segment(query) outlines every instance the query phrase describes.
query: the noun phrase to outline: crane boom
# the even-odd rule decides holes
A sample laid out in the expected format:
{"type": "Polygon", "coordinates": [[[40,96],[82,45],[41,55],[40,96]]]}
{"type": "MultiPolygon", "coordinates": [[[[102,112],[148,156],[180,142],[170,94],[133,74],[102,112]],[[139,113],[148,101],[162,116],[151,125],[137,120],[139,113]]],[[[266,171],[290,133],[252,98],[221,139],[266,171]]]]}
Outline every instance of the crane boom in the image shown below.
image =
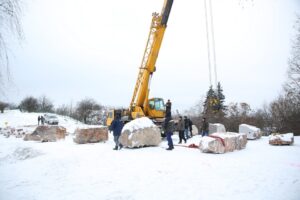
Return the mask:
{"type": "Polygon", "coordinates": [[[149,92],[149,82],[152,75],[155,70],[155,65],[159,52],[169,17],[173,2],[173,0],[164,0],[164,4],[162,9],[161,14],[155,13],[152,14],[152,19],[146,47],[144,52],[142,61],[140,66],[137,80],[134,88],[134,92],[132,98],[129,109],[127,110],[120,109],[108,111],[106,123],[109,126],[116,115],[121,115],[124,122],[126,122],[141,116],[146,116],[152,119],[157,124],[161,123],[165,115],[165,107],[164,102],[162,98],[148,98],[149,92]]]}
{"type": "Polygon", "coordinates": [[[173,0],[165,0],[163,8],[161,14],[155,13],[152,14],[152,19],[149,33],[147,42],[142,61],[140,66],[139,71],[138,77],[135,86],[134,91],[130,105],[130,109],[134,118],[135,114],[141,115],[145,115],[145,112],[147,112],[148,97],[149,91],[149,82],[152,75],[155,70],[155,65],[159,52],[169,17],[173,2],[173,0]]]}

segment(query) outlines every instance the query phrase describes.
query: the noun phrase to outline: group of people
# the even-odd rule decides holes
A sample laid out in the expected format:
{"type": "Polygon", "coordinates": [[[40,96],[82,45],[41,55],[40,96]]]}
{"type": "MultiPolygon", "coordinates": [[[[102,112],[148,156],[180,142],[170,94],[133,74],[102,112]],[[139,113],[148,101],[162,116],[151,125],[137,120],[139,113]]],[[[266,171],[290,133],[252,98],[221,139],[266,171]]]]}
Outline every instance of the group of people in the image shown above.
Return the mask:
{"type": "Polygon", "coordinates": [[[38,116],[38,125],[41,125],[39,124],[44,125],[45,121],[45,118],[42,116],[38,116]]]}
{"type": "Polygon", "coordinates": [[[193,136],[192,131],[192,127],[193,123],[192,123],[191,119],[187,118],[187,116],[184,116],[184,120],[181,115],[180,117],[179,115],[179,118],[178,122],[177,127],[179,134],[179,144],[181,144],[183,139],[186,144],[186,140],[192,137],[193,136]]]}
{"type": "MultiPolygon", "coordinates": [[[[173,133],[176,129],[176,124],[174,120],[172,119],[171,114],[171,103],[169,99],[166,105],[166,118],[162,128],[163,128],[164,132],[165,132],[168,143],[168,148],[165,150],[173,150],[174,148],[172,137],[173,133]]],[[[179,133],[179,144],[181,144],[183,140],[186,144],[187,139],[191,138],[193,136],[192,131],[192,126],[193,124],[191,120],[185,116],[184,115],[184,120],[180,115],[179,118],[177,125],[177,129],[179,133]]],[[[204,136],[208,136],[208,133],[209,125],[205,117],[204,116],[202,120],[201,135],[204,136]]]]}
{"type": "MultiPolygon", "coordinates": [[[[171,110],[171,105],[172,105],[170,100],[168,100],[166,104],[166,111],[165,120],[162,126],[162,128],[166,136],[168,143],[168,148],[165,150],[173,150],[174,148],[172,137],[174,131],[177,129],[179,132],[179,144],[182,143],[182,139],[186,144],[187,139],[191,138],[193,136],[192,131],[192,126],[193,124],[191,120],[186,116],[185,115],[183,120],[182,116],[179,116],[179,120],[176,128],[176,124],[174,120],[172,119],[171,110]]],[[[118,150],[122,149],[123,145],[119,142],[119,138],[124,124],[121,119],[121,115],[119,113],[112,122],[109,128],[113,133],[114,138],[115,146],[112,150],[118,150]]],[[[207,136],[208,134],[208,122],[207,122],[205,117],[204,116],[202,123],[202,136],[207,136]]]]}

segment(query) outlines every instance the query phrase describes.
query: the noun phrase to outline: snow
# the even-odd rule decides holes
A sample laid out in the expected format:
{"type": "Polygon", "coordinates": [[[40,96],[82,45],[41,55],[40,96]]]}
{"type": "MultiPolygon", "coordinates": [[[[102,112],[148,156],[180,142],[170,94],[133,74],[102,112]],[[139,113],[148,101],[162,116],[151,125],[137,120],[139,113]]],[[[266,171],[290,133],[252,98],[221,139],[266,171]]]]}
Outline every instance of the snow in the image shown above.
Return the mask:
{"type": "MultiPolygon", "coordinates": [[[[226,199],[235,200],[264,200],[268,199],[277,200],[300,200],[300,137],[295,135],[295,145],[287,146],[273,146],[268,144],[268,137],[263,137],[258,140],[248,141],[245,149],[224,154],[210,154],[202,153],[197,149],[175,146],[174,151],[166,151],[167,142],[163,141],[159,147],[153,147],[134,149],[123,149],[119,151],[111,150],[114,146],[112,135],[110,133],[108,142],[79,145],[73,142],[71,136],[67,136],[65,140],[50,143],[43,143],[30,141],[26,142],[19,138],[0,136],[0,199],[11,200],[19,199],[30,200],[38,199],[49,200],[71,200],[126,199],[130,200],[137,199],[167,199],[176,200],[189,199],[222,200],[226,199]]],[[[26,125],[26,120],[30,124],[34,124],[36,120],[35,113],[19,113],[18,119],[10,120],[10,125],[19,126],[26,125]],[[35,120],[30,122],[29,117],[35,120]]],[[[195,136],[188,141],[187,145],[191,143],[199,144],[201,136],[195,136]]],[[[66,123],[71,129],[78,126],[74,120],[67,120],[66,123]]],[[[0,114],[1,128],[4,117],[13,113],[0,114]]],[[[178,135],[173,135],[174,144],[178,144],[178,135]]]]}
{"type": "MultiPolygon", "coordinates": [[[[41,116],[47,113],[33,113],[21,112],[18,110],[5,110],[3,114],[0,114],[0,127],[4,128],[5,127],[23,128],[24,129],[30,131],[34,130],[37,127],[38,123],[38,116],[41,116]]],[[[59,121],[59,125],[64,127],[66,128],[68,133],[74,133],[75,129],[78,128],[82,128],[86,127],[86,125],[69,117],[66,116],[56,115],[59,121]]]]}
{"type": "Polygon", "coordinates": [[[145,117],[141,117],[131,121],[131,122],[126,123],[123,128],[123,131],[128,130],[131,132],[134,132],[132,131],[136,130],[148,127],[154,127],[155,125],[149,118],[145,117]]]}

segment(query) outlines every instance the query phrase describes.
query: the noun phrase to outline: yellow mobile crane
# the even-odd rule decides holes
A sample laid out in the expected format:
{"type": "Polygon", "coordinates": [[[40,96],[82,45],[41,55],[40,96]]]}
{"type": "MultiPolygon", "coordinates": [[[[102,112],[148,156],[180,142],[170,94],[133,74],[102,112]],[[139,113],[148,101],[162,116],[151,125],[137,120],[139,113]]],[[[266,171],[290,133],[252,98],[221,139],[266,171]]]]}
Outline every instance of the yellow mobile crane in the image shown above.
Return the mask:
{"type": "Polygon", "coordinates": [[[107,118],[106,124],[110,125],[116,114],[120,114],[125,122],[138,117],[146,116],[158,122],[162,122],[165,115],[165,106],[163,98],[149,98],[149,83],[152,76],[155,71],[155,65],[159,52],[170,13],[173,4],[173,0],[165,0],[162,10],[160,14],[156,13],[152,13],[152,19],[148,38],[141,65],[139,69],[138,77],[135,86],[134,91],[130,105],[128,110],[114,110],[109,112],[107,118]]]}

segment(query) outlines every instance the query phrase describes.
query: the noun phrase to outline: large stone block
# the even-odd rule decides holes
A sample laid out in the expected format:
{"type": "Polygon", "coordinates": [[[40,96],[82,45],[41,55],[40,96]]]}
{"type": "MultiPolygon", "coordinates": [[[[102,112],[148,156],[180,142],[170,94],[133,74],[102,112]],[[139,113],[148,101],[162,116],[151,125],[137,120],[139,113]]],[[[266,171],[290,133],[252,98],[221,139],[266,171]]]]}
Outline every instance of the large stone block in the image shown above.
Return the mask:
{"type": "Polygon", "coordinates": [[[275,133],[269,136],[269,144],[274,145],[292,145],[294,142],[294,135],[293,133],[279,134],[277,133],[276,135],[275,133]]]}
{"type": "Polygon", "coordinates": [[[75,133],[75,137],[73,139],[74,142],[78,144],[92,143],[96,143],[102,141],[107,141],[108,139],[108,128],[103,126],[99,127],[95,127],[79,128],[76,129],[74,135],[75,133]]]}
{"type": "Polygon", "coordinates": [[[210,123],[209,126],[209,135],[215,133],[225,133],[226,131],[225,126],[223,124],[217,123],[210,123]]]}
{"type": "Polygon", "coordinates": [[[224,133],[214,133],[209,136],[202,137],[199,144],[199,148],[202,152],[209,153],[222,153],[231,152],[235,150],[239,150],[245,148],[247,143],[247,138],[246,134],[243,134],[228,132],[224,133]]]}
{"type": "Polygon", "coordinates": [[[51,142],[54,142],[60,139],[64,139],[66,134],[66,128],[65,128],[61,126],[38,126],[34,131],[34,132],[30,134],[26,134],[24,138],[25,141],[31,140],[32,141],[51,142]]]}
{"type": "Polygon", "coordinates": [[[147,117],[143,117],[134,120],[126,124],[123,129],[121,135],[119,139],[120,143],[125,147],[131,148],[138,147],[153,146],[157,146],[160,144],[161,140],[161,132],[159,128],[148,118],[147,117]]]}
{"type": "Polygon", "coordinates": [[[202,152],[207,153],[225,153],[225,146],[221,139],[217,139],[212,137],[207,136],[203,136],[205,137],[202,137],[199,144],[199,148],[202,152]]]}
{"type": "Polygon", "coordinates": [[[252,140],[261,138],[261,136],[262,134],[260,129],[254,126],[249,125],[245,124],[240,124],[239,127],[239,133],[245,133],[247,135],[247,139],[252,139],[252,140]]]}

